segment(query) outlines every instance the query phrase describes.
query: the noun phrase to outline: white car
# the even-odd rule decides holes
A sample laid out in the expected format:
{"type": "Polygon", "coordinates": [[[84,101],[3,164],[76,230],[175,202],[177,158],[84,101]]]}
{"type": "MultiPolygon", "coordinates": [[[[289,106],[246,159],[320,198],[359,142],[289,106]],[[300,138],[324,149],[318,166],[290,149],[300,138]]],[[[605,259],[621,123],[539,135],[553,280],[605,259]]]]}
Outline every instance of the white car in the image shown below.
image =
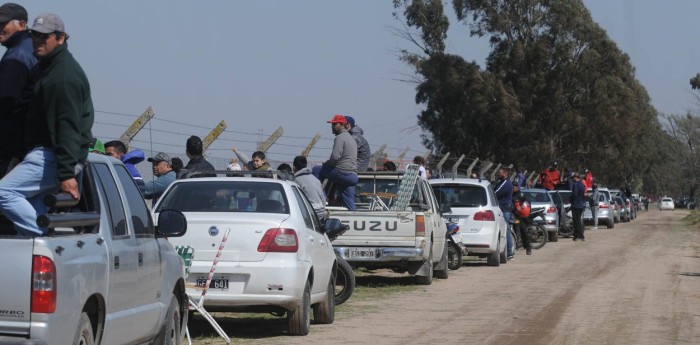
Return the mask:
{"type": "Polygon", "coordinates": [[[333,323],[335,307],[334,298],[336,257],[330,242],[309,201],[296,183],[282,179],[254,177],[208,177],[177,180],[168,188],[154,208],[154,213],[169,209],[179,210],[186,216],[188,227],[186,236],[170,239],[173,244],[194,247],[194,257],[186,283],[187,293],[198,301],[201,296],[214,260],[226,231],[231,230],[219,256],[213,277],[205,296],[204,307],[207,311],[246,312],[260,312],[287,315],[289,335],[306,335],[309,331],[311,307],[313,312],[315,323],[333,323]]]}
{"type": "Polygon", "coordinates": [[[507,228],[503,213],[499,207],[497,199],[489,183],[484,180],[461,178],[445,178],[443,179],[431,179],[429,182],[440,205],[448,204],[451,208],[451,212],[442,216],[448,221],[458,224],[468,255],[486,258],[489,266],[497,266],[507,262],[506,243],[507,228]]]}
{"type": "Polygon", "coordinates": [[[675,210],[675,206],[674,202],[672,198],[665,197],[661,199],[659,203],[659,210],[675,210]]]}

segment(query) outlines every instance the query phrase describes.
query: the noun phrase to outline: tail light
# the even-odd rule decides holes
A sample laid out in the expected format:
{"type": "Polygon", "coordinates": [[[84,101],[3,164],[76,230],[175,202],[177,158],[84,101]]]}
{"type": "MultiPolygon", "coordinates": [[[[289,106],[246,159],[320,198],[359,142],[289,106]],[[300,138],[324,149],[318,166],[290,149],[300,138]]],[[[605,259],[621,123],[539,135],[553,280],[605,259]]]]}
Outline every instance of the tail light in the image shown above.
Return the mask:
{"type": "Polygon", "coordinates": [[[547,213],[557,213],[558,211],[556,207],[552,206],[551,206],[547,209],[547,213]]]}
{"type": "Polygon", "coordinates": [[[273,228],[267,230],[260,242],[258,248],[258,252],[298,252],[298,240],[296,232],[294,229],[280,228],[273,228]]]}
{"type": "Polygon", "coordinates": [[[605,203],[600,203],[599,206],[599,208],[604,209],[605,209],[609,208],[609,204],[605,203]]]}
{"type": "Polygon", "coordinates": [[[423,215],[418,215],[416,216],[415,229],[415,236],[418,237],[424,237],[425,235],[425,219],[423,215]]]}
{"type": "Polygon", "coordinates": [[[473,216],[473,220],[478,221],[495,221],[495,214],[490,210],[485,210],[487,211],[482,211],[478,212],[473,216]]]}
{"type": "Polygon", "coordinates": [[[55,312],[57,295],[56,286],[56,269],[54,263],[48,257],[33,255],[32,279],[31,313],[51,313],[55,312]]]}

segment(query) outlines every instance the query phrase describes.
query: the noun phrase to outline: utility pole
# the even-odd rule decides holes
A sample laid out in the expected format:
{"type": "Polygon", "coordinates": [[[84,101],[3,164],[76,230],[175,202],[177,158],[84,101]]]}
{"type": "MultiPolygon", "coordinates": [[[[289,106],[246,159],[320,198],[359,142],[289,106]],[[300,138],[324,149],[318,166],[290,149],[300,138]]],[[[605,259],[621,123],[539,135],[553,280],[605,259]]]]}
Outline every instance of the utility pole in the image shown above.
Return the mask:
{"type": "Polygon", "coordinates": [[[258,147],[257,151],[267,152],[268,149],[282,136],[283,132],[283,129],[280,125],[277,130],[270,135],[267,140],[261,143],[258,147]]]}
{"type": "Polygon", "coordinates": [[[129,150],[130,142],[137,133],[155,116],[155,113],[151,106],[149,106],[144,113],[140,115],[124,133],[120,137],[120,141],[124,143],[127,148],[127,152],[129,150]]]}
{"type": "Polygon", "coordinates": [[[301,155],[307,158],[310,152],[316,144],[317,143],[321,136],[319,133],[316,133],[316,134],[312,139],[311,141],[303,151],[302,151],[301,155]]]}
{"type": "Polygon", "coordinates": [[[206,151],[209,146],[213,143],[227,127],[227,126],[224,120],[221,120],[219,124],[214,128],[210,132],[203,140],[202,143],[203,147],[203,151],[206,151]]]}

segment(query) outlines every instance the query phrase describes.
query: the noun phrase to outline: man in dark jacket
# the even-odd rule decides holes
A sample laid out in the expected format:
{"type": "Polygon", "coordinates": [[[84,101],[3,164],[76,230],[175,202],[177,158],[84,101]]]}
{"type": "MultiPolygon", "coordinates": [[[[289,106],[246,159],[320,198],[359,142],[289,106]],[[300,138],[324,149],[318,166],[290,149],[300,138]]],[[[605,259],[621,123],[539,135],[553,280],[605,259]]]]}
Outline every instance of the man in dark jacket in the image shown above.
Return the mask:
{"type": "MultiPolygon", "coordinates": [[[[192,135],[194,136],[189,137],[186,143],[186,154],[189,159],[188,163],[183,169],[187,171],[211,171],[215,170],[214,166],[206,160],[203,156],[203,145],[202,141],[199,137],[192,135]]],[[[213,174],[204,174],[200,177],[211,177],[216,176],[213,174]]]]}
{"type": "Polygon", "coordinates": [[[22,159],[26,150],[24,138],[26,116],[33,91],[33,87],[38,75],[37,59],[34,55],[32,41],[27,26],[28,17],[27,12],[22,6],[12,3],[6,3],[0,7],[0,43],[7,48],[5,53],[0,61],[0,126],[3,130],[0,140],[0,178],[22,159]]]}
{"type": "Polygon", "coordinates": [[[353,138],[356,141],[358,150],[357,155],[357,172],[364,172],[368,169],[371,156],[371,150],[369,145],[367,141],[363,135],[363,129],[358,126],[356,126],[354,118],[350,116],[345,116],[347,123],[346,127],[353,138]]]}
{"type": "Polygon", "coordinates": [[[505,167],[498,170],[497,176],[499,180],[495,189],[495,193],[498,200],[499,206],[503,212],[507,228],[507,255],[509,260],[513,259],[514,255],[514,250],[513,239],[510,230],[510,223],[512,204],[513,190],[513,186],[509,178],[508,170],[505,167]]]}
{"type": "Polygon", "coordinates": [[[22,161],[0,181],[0,209],[15,225],[20,235],[35,236],[46,234],[47,229],[38,227],[36,223],[37,215],[47,213],[47,208],[43,203],[43,197],[58,190],[69,194],[75,199],[79,199],[80,193],[78,179],[81,175],[92,139],[91,130],[94,118],[94,111],[90,95],[90,87],[85,73],[67,49],[68,36],[61,18],[54,14],[41,14],[35,20],[32,27],[32,38],[35,54],[39,59],[40,77],[35,86],[27,117],[27,124],[25,128],[26,142],[29,150],[22,161]]]}
{"type": "Polygon", "coordinates": [[[576,241],[580,240],[585,241],[582,215],[585,208],[585,198],[586,188],[581,180],[578,172],[574,172],[572,177],[573,179],[573,183],[571,199],[571,206],[574,229],[573,240],[576,241]]]}

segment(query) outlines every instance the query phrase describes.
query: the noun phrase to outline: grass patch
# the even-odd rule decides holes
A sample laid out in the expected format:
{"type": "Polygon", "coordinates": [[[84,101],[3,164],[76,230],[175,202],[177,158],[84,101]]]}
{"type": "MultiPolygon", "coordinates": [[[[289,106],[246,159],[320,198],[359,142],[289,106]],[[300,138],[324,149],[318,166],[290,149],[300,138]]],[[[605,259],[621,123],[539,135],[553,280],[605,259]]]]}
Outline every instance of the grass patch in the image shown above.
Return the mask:
{"type": "Polygon", "coordinates": [[[696,210],[692,210],[687,216],[683,218],[683,221],[691,225],[696,225],[700,224],[700,211],[696,210]]]}

